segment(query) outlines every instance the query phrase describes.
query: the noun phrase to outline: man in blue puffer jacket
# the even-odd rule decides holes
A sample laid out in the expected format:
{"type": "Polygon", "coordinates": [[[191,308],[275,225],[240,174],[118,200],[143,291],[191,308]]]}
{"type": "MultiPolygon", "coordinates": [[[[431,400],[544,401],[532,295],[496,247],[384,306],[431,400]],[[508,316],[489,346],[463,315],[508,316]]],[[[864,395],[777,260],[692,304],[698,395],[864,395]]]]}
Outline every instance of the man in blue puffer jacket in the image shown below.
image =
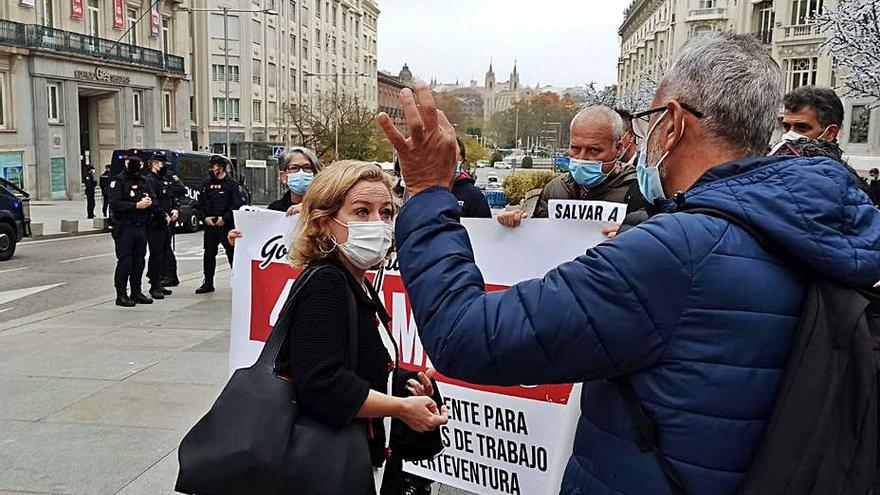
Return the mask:
{"type": "Polygon", "coordinates": [[[455,133],[423,85],[416,86],[420,109],[409,89],[400,94],[412,136],[404,140],[384,114],[378,120],[399,153],[403,174],[413,196],[396,220],[400,265],[425,349],[438,370],[451,377],[487,384],[585,382],[581,417],[561,489],[562,494],[619,495],[669,494],[669,485],[655,457],[638,449],[634,423],[616,388],[605,379],[627,375],[648,414],[658,425],[660,446],[690,495],[735,495],[760,444],[790,350],[809,276],[793,267],[794,262],[814,273],[855,286],[871,286],[880,276],[880,215],[846,169],[827,158],[763,157],[782,98],[780,69],[755,39],[741,36],[715,35],[692,40],[664,77],[649,113],[649,134],[639,160],[639,189],[664,212],[551,271],[542,279],[521,282],[505,292],[487,294],[466,231],[458,222],[458,205],[446,187],[452,176],[455,133]],[[789,260],[773,258],[739,227],[717,218],[679,211],[685,206],[718,208],[747,222],[792,256],[789,260]]]}

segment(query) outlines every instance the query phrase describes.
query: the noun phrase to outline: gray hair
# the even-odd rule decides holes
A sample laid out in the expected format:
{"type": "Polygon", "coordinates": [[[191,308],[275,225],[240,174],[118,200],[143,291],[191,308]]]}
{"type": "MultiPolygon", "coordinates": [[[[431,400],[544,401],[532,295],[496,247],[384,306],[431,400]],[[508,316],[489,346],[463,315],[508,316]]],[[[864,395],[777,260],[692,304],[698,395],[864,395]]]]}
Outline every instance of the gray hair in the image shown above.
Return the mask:
{"type": "Polygon", "coordinates": [[[594,125],[598,122],[607,122],[612,131],[612,138],[615,142],[621,139],[625,131],[625,125],[620,115],[613,109],[606,106],[597,105],[584,108],[574,116],[571,122],[571,127],[581,123],[588,125],[594,125]]]}
{"type": "Polygon", "coordinates": [[[278,165],[280,170],[282,171],[286,170],[289,161],[293,158],[294,154],[299,153],[305,156],[309,160],[313,167],[315,173],[319,172],[322,169],[323,165],[314,152],[308,148],[300,146],[295,146],[290,148],[278,157],[278,165]]]}
{"type": "Polygon", "coordinates": [[[751,156],[764,156],[775,125],[782,100],[782,74],[778,65],[757,39],[749,35],[720,34],[716,33],[698,37],[687,43],[676,61],[663,77],[657,92],[666,100],[676,100],[687,104],[704,114],[702,121],[708,133],[735,149],[744,151],[751,156]]]}

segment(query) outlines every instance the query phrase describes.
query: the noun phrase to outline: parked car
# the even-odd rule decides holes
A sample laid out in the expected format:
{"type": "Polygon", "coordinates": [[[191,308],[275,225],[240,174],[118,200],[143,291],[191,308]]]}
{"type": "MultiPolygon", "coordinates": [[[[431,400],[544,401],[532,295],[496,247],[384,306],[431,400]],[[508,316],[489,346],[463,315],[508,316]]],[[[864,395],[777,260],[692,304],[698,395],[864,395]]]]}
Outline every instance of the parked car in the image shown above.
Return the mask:
{"type": "Polygon", "coordinates": [[[17,243],[24,237],[31,237],[29,207],[29,194],[14,184],[4,178],[0,178],[0,261],[5,261],[11,258],[15,252],[17,243]]]}
{"type": "Polygon", "coordinates": [[[490,166],[489,161],[485,160],[480,160],[476,162],[476,167],[479,168],[485,168],[490,166]]]}
{"type": "Polygon", "coordinates": [[[511,167],[512,166],[508,163],[503,161],[497,161],[492,165],[497,169],[510,169],[511,167]]]}

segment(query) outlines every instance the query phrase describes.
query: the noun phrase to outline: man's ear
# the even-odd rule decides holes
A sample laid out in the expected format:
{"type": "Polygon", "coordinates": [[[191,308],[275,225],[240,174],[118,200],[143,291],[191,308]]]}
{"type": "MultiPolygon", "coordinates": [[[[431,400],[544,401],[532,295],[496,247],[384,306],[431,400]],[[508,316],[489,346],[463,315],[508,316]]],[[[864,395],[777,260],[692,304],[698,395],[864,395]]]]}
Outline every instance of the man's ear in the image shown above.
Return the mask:
{"type": "Polygon", "coordinates": [[[660,133],[665,142],[663,146],[665,151],[670,151],[678,145],[684,134],[686,114],[686,110],[682,107],[680,103],[675,100],[671,100],[667,106],[668,116],[661,124],[660,133]]]}

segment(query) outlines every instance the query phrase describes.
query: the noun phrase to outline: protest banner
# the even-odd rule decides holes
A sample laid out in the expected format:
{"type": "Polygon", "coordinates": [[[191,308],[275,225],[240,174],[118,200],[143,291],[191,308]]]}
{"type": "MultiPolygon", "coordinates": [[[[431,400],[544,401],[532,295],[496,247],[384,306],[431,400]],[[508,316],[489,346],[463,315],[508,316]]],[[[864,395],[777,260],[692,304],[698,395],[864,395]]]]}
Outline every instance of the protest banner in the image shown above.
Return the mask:
{"type": "Polygon", "coordinates": [[[587,200],[552,200],[548,201],[549,218],[557,220],[585,220],[619,224],[623,222],[627,212],[627,205],[623,203],[587,200]]]}
{"type": "MultiPolygon", "coordinates": [[[[479,494],[532,494],[553,492],[559,485],[571,450],[579,408],[580,386],[569,384],[505,387],[476,385],[439,375],[438,386],[450,413],[450,423],[441,429],[445,451],[432,460],[404,464],[406,471],[479,494]]],[[[236,245],[232,282],[233,300],[229,372],[254,363],[275,321],[297,273],[287,262],[288,248],[296,225],[296,217],[286,217],[283,213],[249,208],[235,213],[236,228],[243,233],[236,245]]],[[[488,291],[504,290],[522,280],[539,277],[559,264],[571,260],[602,240],[601,223],[570,220],[533,219],[517,229],[507,229],[487,219],[466,219],[461,222],[468,229],[477,264],[482,270],[488,291]]],[[[421,344],[396,259],[392,257],[386,262],[380,278],[374,281],[392,318],[391,331],[398,345],[401,368],[423,370],[430,367],[430,361],[421,344]]]]}

